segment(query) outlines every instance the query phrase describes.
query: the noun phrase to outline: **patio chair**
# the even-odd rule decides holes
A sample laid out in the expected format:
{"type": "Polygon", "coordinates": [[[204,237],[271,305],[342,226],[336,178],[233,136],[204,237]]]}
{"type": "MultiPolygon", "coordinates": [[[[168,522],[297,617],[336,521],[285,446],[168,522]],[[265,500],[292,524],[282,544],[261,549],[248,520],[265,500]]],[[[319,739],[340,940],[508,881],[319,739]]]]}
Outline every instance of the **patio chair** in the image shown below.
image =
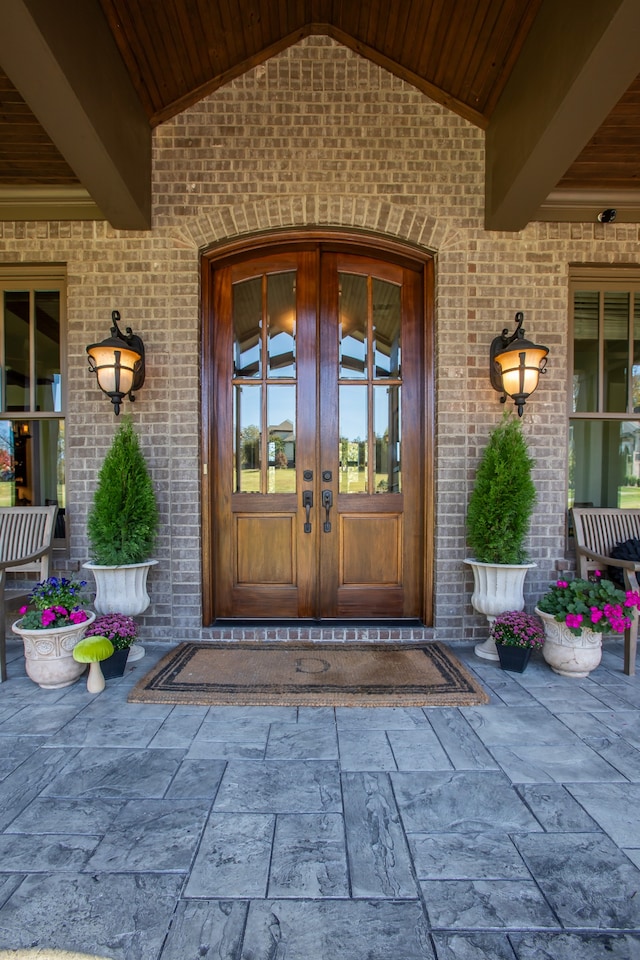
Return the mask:
{"type": "Polygon", "coordinates": [[[7,676],[6,659],[6,603],[8,599],[14,600],[28,594],[24,589],[6,592],[6,572],[27,573],[36,572],[39,580],[47,579],[49,575],[57,509],[57,505],[45,506],[19,507],[0,507],[0,682],[5,681],[7,676]]]}

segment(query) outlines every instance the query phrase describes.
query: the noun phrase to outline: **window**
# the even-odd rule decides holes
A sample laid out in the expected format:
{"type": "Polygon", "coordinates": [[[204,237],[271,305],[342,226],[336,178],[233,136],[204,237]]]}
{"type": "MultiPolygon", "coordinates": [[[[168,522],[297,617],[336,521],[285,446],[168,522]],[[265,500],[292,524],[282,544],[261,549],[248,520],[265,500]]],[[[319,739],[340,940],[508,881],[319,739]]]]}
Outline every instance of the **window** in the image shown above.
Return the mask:
{"type": "Polygon", "coordinates": [[[65,286],[64,275],[60,268],[45,267],[20,270],[0,269],[0,293],[2,300],[0,340],[0,506],[57,504],[60,509],[55,536],[62,547],[65,540],[65,474],[64,425],[65,403],[63,378],[65,286]]]}
{"type": "Polygon", "coordinates": [[[640,271],[610,268],[597,271],[584,268],[573,271],[571,280],[573,364],[570,404],[569,506],[622,507],[640,507],[640,271]]]}

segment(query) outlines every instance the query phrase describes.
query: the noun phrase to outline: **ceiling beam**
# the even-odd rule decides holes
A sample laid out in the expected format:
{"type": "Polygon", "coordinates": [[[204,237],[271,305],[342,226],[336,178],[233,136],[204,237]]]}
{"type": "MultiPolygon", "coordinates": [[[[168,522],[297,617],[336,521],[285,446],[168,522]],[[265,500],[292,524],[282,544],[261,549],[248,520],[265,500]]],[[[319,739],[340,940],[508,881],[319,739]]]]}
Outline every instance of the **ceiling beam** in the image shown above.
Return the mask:
{"type": "Polygon", "coordinates": [[[633,0],[544,0],[518,61],[490,121],[486,135],[485,202],[485,225],[488,230],[520,231],[532,219],[575,159],[640,72],[640,2],[633,0]]]}
{"type": "Polygon", "coordinates": [[[151,227],[151,133],[148,121],[117,49],[98,0],[65,0],[63,16],[59,5],[48,0],[3,0],[0,4],[0,63],[8,76],[57,147],[105,218],[116,228],[145,230],[151,227]]]}

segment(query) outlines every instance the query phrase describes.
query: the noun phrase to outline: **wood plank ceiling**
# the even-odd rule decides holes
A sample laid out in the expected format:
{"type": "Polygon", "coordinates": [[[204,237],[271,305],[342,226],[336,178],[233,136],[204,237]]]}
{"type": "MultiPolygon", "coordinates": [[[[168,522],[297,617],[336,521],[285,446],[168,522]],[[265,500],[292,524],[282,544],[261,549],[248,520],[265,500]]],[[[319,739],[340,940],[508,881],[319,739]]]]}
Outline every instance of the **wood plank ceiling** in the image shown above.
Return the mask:
{"type": "Polygon", "coordinates": [[[66,0],[62,16],[43,0],[4,0],[0,8],[0,209],[12,190],[50,191],[89,192],[86,216],[105,215],[114,225],[140,227],[150,218],[140,179],[151,175],[140,166],[122,174],[123,162],[106,143],[82,154],[68,132],[41,91],[44,82],[61,97],[65,84],[74,86],[70,115],[76,110],[79,124],[87,114],[104,141],[109,126],[91,68],[98,61],[116,77],[109,94],[118,89],[120,118],[126,114],[146,165],[150,149],[145,133],[254,66],[310,34],[327,35],[397,75],[487,132],[487,226],[517,230],[531,218],[592,219],[597,206],[620,206],[623,219],[640,219],[640,54],[626,37],[634,25],[640,29],[639,0],[367,0],[66,0]],[[105,175],[118,167],[120,202],[130,204],[129,213],[109,210],[91,166],[105,175]],[[563,111],[585,116],[569,145],[553,143],[563,111]],[[531,139],[531,157],[540,173],[530,172],[511,144],[514,137],[524,143],[531,139]],[[544,190],[532,210],[521,195],[544,190]],[[73,53],[88,47],[85,69],[73,53]],[[615,66],[605,57],[615,49],[615,66]],[[595,96],[584,97],[597,81],[595,96]],[[43,76],[33,78],[43,62],[43,76]]]}

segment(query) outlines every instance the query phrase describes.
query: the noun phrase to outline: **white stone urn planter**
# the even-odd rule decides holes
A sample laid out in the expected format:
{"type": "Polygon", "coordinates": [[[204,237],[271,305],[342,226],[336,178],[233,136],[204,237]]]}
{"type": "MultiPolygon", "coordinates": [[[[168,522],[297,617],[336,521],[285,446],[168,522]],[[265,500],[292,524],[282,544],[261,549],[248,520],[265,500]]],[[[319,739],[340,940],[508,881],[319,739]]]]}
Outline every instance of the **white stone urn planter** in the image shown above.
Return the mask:
{"type": "MultiPolygon", "coordinates": [[[[149,560],[141,563],[112,566],[101,565],[90,562],[83,564],[83,568],[88,570],[93,574],[96,585],[96,592],[94,606],[99,614],[120,613],[134,617],[144,612],[150,606],[150,599],[147,592],[147,581],[149,570],[159,562],[156,560],[149,560]]],[[[144,647],[139,643],[133,643],[129,649],[128,661],[132,662],[141,659],[145,654],[144,647]]]]}
{"type": "Polygon", "coordinates": [[[150,599],[147,592],[147,579],[150,568],[159,562],[156,560],[150,560],[143,563],[129,564],[117,566],[105,566],[89,562],[83,564],[83,568],[89,570],[93,575],[96,585],[94,607],[99,614],[120,613],[135,617],[144,612],[150,606],[150,599]]]}
{"type": "MultiPolygon", "coordinates": [[[[476,611],[486,616],[490,626],[497,615],[508,611],[520,611],[524,609],[524,583],[527,571],[536,567],[536,563],[514,564],[490,564],[466,558],[463,562],[471,566],[474,577],[474,591],[471,598],[472,605],[476,611]]],[[[485,659],[500,661],[495,642],[490,638],[474,647],[475,655],[485,659]]]]}
{"type": "Polygon", "coordinates": [[[554,672],[566,677],[583,678],[588,676],[600,663],[602,655],[602,634],[587,627],[582,628],[580,635],[576,636],[565,624],[555,620],[554,615],[541,611],[536,607],[535,612],[542,620],[545,632],[545,642],[542,648],[543,657],[554,672]]]}
{"type": "Polygon", "coordinates": [[[26,674],[43,689],[55,689],[67,686],[77,681],[86,669],[86,664],[76,662],[73,657],[73,649],[83,637],[85,632],[95,619],[95,614],[87,611],[87,618],[84,622],[55,628],[37,629],[25,629],[20,626],[21,620],[14,622],[11,630],[23,639],[24,647],[26,674]]]}

